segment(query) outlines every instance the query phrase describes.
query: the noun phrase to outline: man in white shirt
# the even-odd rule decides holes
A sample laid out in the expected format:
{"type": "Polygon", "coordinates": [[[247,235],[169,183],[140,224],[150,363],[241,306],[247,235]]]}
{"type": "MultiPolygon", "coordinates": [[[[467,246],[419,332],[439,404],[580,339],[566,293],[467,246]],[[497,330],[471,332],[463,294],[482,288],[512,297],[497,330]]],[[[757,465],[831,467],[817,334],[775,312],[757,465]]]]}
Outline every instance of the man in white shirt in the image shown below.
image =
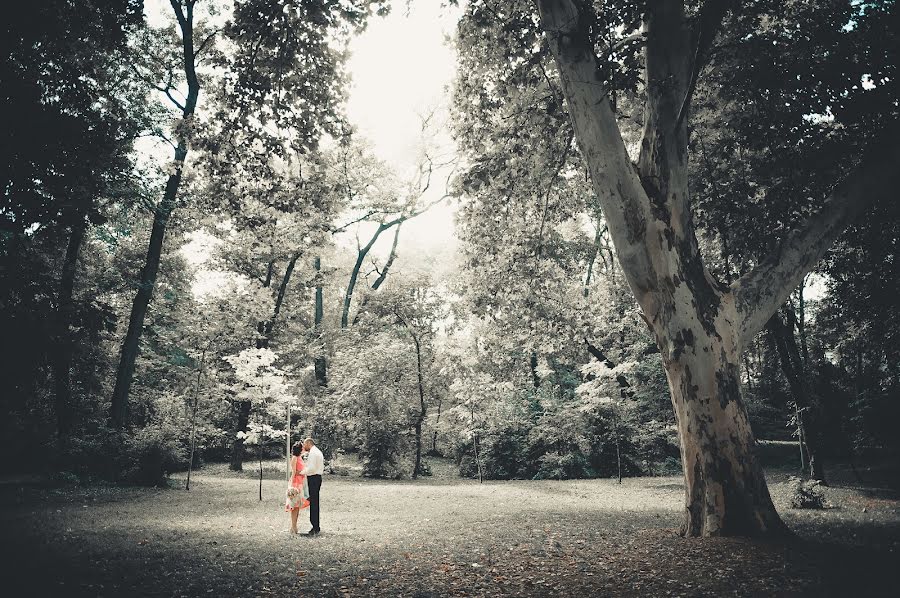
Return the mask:
{"type": "Polygon", "coordinates": [[[322,452],[316,447],[312,438],[305,438],[303,447],[308,454],[305,470],[309,493],[310,509],[310,520],[312,528],[307,535],[314,536],[320,534],[320,492],[322,481],[322,474],[324,471],[324,457],[322,452]]]}

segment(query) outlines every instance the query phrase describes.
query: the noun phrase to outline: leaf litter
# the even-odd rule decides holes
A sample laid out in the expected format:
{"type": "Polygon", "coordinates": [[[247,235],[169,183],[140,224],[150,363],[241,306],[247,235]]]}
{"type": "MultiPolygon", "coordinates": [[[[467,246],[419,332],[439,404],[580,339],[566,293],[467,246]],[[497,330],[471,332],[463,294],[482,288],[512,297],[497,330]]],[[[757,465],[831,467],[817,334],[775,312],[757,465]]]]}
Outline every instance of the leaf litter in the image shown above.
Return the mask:
{"type": "Polygon", "coordinates": [[[619,485],[612,480],[478,482],[444,477],[394,482],[328,475],[323,485],[322,535],[315,538],[291,536],[282,506],[283,480],[274,467],[264,482],[262,503],[253,477],[212,465],[197,473],[190,493],[174,486],[166,491],[125,488],[18,488],[13,493],[3,484],[0,521],[15,543],[5,542],[3,559],[7,588],[25,587],[32,596],[64,589],[67,596],[197,596],[211,593],[226,596],[696,596],[891,595],[900,580],[896,565],[900,539],[900,502],[890,498],[870,499],[862,489],[826,489],[835,508],[817,512],[791,511],[786,483],[771,479],[771,491],[780,511],[799,539],[788,543],[732,538],[684,539],[677,534],[683,498],[679,478],[632,478],[619,485]]]}

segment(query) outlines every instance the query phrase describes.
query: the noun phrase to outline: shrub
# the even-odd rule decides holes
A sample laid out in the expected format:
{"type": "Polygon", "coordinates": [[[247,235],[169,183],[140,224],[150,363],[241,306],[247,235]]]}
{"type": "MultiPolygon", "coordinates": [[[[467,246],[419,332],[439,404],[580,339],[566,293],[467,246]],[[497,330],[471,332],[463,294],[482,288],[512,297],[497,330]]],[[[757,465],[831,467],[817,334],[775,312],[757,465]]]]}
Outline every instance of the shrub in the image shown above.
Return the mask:
{"type": "Polygon", "coordinates": [[[537,474],[535,474],[534,479],[553,479],[558,480],[584,478],[593,477],[593,473],[587,460],[580,452],[573,452],[566,454],[546,454],[541,457],[540,464],[537,474]]]}
{"type": "Polygon", "coordinates": [[[459,470],[460,477],[477,478],[478,474],[478,469],[474,454],[473,447],[471,442],[466,442],[460,439],[455,442],[453,446],[453,454],[459,470]]]}
{"type": "Polygon", "coordinates": [[[59,470],[73,472],[84,480],[92,478],[108,481],[119,481],[123,470],[127,465],[126,444],[129,438],[128,433],[102,428],[95,434],[71,438],[65,454],[60,456],[59,470]]]}
{"type": "Polygon", "coordinates": [[[675,476],[683,474],[680,457],[667,457],[665,460],[657,464],[655,472],[657,475],[666,476],[675,476]]]}
{"type": "Polygon", "coordinates": [[[479,442],[480,454],[484,476],[489,479],[514,479],[526,477],[529,464],[526,456],[527,448],[527,431],[517,427],[508,426],[500,429],[493,430],[479,442]]]}
{"type": "Polygon", "coordinates": [[[405,471],[398,463],[398,458],[403,452],[403,439],[396,429],[388,421],[376,420],[365,430],[359,452],[363,462],[363,476],[368,477],[398,479],[405,476],[405,471]]]}
{"type": "Polygon", "coordinates": [[[797,477],[791,476],[788,483],[791,489],[791,498],[790,503],[792,508],[799,509],[821,509],[826,508],[828,504],[823,491],[819,486],[819,481],[815,480],[811,480],[805,481],[797,477]]]}
{"type": "Polygon", "coordinates": [[[180,440],[160,426],[150,425],[137,431],[132,437],[127,440],[126,448],[129,465],[124,472],[123,476],[125,480],[131,483],[148,486],[156,486],[165,485],[168,475],[174,471],[186,469],[189,456],[180,440]]]}
{"type": "Polygon", "coordinates": [[[426,459],[422,459],[420,463],[420,468],[419,475],[422,476],[429,477],[433,475],[433,472],[430,464],[426,459]]]}
{"type": "MultiPolygon", "coordinates": [[[[537,469],[536,463],[530,467],[527,453],[529,448],[527,438],[528,430],[525,426],[508,425],[490,429],[478,438],[478,455],[485,479],[523,479],[532,476],[537,469]]],[[[453,455],[458,466],[460,476],[474,478],[478,476],[478,465],[476,461],[472,438],[466,439],[459,437],[453,445],[453,455]]]]}

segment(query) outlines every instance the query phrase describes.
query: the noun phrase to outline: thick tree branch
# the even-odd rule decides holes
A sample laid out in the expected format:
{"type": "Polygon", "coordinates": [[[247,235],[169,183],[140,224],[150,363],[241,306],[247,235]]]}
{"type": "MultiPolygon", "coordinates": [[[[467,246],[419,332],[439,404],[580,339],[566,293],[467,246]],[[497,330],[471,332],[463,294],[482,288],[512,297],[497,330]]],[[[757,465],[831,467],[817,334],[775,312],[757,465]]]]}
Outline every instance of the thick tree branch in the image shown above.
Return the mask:
{"type": "Polygon", "coordinates": [[[609,359],[601,350],[594,345],[584,336],[584,341],[585,341],[588,352],[599,361],[611,369],[616,367],[616,364],[609,359]]]}
{"type": "Polygon", "coordinates": [[[388,258],[378,277],[372,285],[372,290],[378,290],[385,281],[391,267],[396,258],[397,253],[396,251],[402,223],[397,225],[390,253],[388,258]]]}
{"type": "Polygon", "coordinates": [[[266,323],[265,332],[267,336],[271,334],[283,304],[289,282],[297,261],[301,254],[298,252],[293,254],[288,263],[277,293],[273,314],[272,318],[266,323]]]}
{"type": "Polygon", "coordinates": [[[169,70],[169,76],[166,85],[162,86],[155,85],[153,86],[156,90],[164,93],[167,97],[177,108],[183,112],[186,110],[186,106],[171,94],[174,88],[172,85],[173,73],[169,70]]]}
{"type": "Polygon", "coordinates": [[[741,323],[740,336],[742,346],[746,346],[790,295],[805,276],[817,263],[850,222],[876,200],[893,197],[900,182],[900,144],[893,135],[887,135],[889,142],[871,152],[874,157],[833,189],[823,207],[808,219],[803,227],[792,231],[782,243],[779,249],[751,271],[731,285],[741,323]]]}
{"type": "MultiPolygon", "coordinates": [[[[646,100],[638,169],[645,189],[651,202],[655,202],[661,206],[677,200],[678,205],[668,205],[667,210],[683,214],[687,211],[687,164],[686,160],[687,130],[677,119],[678,109],[689,85],[689,75],[693,49],[690,28],[685,22],[683,7],[680,2],[656,0],[648,3],[644,23],[647,39],[645,48],[646,100]]],[[[666,214],[658,214],[664,220],[669,220],[666,214]]]]}
{"type": "MultiPolygon", "coordinates": [[[[595,346],[585,337],[584,339],[589,353],[602,364],[611,369],[615,368],[616,364],[609,359],[600,349],[595,346]]],[[[616,374],[616,380],[620,390],[623,390],[630,387],[630,385],[624,375],[620,374],[616,374]]]]}
{"type": "Polygon", "coordinates": [[[557,64],[579,146],[589,168],[594,189],[600,203],[629,283],[639,299],[658,285],[654,264],[646,242],[651,215],[646,194],[628,155],[602,80],[601,72],[589,32],[589,24],[573,0],[538,0],[542,26],[557,64]]]}
{"type": "Polygon", "coordinates": [[[642,44],[646,39],[646,33],[642,31],[637,31],[629,35],[615,41],[610,45],[609,52],[613,54],[622,49],[634,43],[640,41],[642,44]]]}

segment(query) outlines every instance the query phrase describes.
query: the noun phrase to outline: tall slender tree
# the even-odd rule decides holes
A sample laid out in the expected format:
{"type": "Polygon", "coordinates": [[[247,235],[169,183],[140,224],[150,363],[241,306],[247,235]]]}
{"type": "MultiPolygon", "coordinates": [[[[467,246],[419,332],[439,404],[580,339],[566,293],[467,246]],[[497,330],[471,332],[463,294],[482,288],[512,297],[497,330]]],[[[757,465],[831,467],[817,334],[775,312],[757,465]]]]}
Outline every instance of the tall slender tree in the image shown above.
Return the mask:
{"type": "Polygon", "coordinates": [[[110,421],[115,428],[122,428],[126,421],[128,398],[134,373],[142,330],[156,280],[167,226],[172,213],[175,208],[189,149],[189,139],[200,90],[196,67],[198,55],[203,49],[203,43],[195,47],[195,7],[197,0],[170,0],[180,31],[181,74],[186,84],[186,93],[182,102],[174,97],[172,83],[175,76],[174,70],[169,70],[166,84],[160,88],[180,110],[180,121],[175,130],[174,154],[163,196],[154,209],[153,223],[145,262],[137,286],[137,292],[133,301],[127,332],[123,341],[110,410],[110,421]]]}

